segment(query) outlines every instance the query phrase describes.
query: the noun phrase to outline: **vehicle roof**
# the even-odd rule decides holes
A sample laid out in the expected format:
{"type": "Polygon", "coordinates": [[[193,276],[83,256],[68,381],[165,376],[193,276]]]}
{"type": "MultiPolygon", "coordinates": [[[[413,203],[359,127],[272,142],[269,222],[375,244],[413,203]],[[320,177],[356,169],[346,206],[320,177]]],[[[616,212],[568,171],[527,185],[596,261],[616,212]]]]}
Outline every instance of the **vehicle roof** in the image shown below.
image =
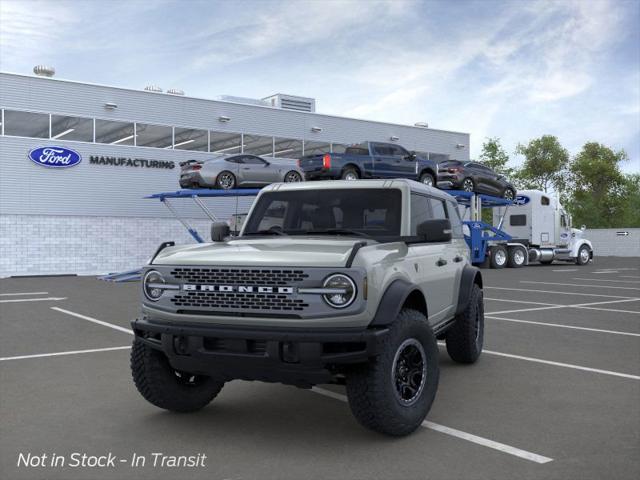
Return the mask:
{"type": "Polygon", "coordinates": [[[365,189],[380,188],[389,189],[394,188],[403,190],[409,193],[410,191],[427,194],[444,200],[455,201],[454,197],[445,192],[433,187],[430,187],[416,181],[407,179],[361,179],[356,181],[340,180],[310,181],[308,182],[276,183],[266,186],[261,190],[261,194],[270,192],[279,191],[316,190],[345,189],[365,189]]]}

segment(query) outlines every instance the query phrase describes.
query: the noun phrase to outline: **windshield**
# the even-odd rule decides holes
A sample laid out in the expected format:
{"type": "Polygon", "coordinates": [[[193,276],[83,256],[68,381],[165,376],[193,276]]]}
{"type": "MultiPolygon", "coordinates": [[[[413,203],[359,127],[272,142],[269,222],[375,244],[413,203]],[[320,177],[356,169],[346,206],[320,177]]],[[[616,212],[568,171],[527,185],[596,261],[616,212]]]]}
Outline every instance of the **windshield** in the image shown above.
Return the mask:
{"type": "Polygon", "coordinates": [[[369,237],[379,240],[383,240],[400,236],[401,208],[401,191],[397,189],[358,189],[301,190],[266,193],[261,195],[247,223],[243,235],[337,235],[369,237]]]}

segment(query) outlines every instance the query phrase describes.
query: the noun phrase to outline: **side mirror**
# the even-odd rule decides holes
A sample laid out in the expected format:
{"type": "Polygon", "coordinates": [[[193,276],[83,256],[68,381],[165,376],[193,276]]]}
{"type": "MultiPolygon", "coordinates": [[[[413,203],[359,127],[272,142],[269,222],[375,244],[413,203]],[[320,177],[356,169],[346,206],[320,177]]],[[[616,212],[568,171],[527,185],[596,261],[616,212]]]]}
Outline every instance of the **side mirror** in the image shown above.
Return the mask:
{"type": "Polygon", "coordinates": [[[452,238],[451,222],[447,219],[434,219],[432,220],[428,220],[418,224],[416,233],[421,241],[428,242],[449,242],[452,238]]]}
{"type": "Polygon", "coordinates": [[[230,229],[229,225],[225,222],[216,222],[212,224],[211,231],[211,238],[213,242],[223,242],[226,237],[230,236],[230,229]]]}
{"type": "Polygon", "coordinates": [[[586,225],[583,224],[581,227],[581,230],[584,231],[586,230],[586,225]]]}
{"type": "Polygon", "coordinates": [[[411,151],[405,158],[407,160],[412,161],[416,159],[416,153],[415,151],[411,151]]]}

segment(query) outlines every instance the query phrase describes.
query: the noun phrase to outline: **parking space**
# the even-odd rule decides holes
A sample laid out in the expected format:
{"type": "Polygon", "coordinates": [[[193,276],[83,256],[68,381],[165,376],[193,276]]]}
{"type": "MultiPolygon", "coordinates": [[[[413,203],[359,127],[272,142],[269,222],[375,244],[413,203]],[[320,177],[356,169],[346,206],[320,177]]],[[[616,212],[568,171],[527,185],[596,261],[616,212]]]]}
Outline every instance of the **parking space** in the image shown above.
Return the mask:
{"type": "Polygon", "coordinates": [[[521,269],[483,270],[486,302],[485,352],[477,364],[464,367],[451,361],[442,347],[440,385],[434,405],[422,429],[407,438],[391,439],[362,429],[351,415],[341,386],[325,386],[312,390],[253,382],[230,382],[212,404],[197,414],[179,415],[163,412],[146,403],[135,390],[129,372],[129,320],[137,314],[138,284],[109,284],[92,278],[66,277],[5,279],[0,281],[2,403],[3,433],[0,440],[2,478],[34,478],[34,470],[15,467],[20,452],[69,454],[76,451],[130,458],[133,453],[148,455],[155,451],[175,455],[207,454],[207,468],[178,469],[122,466],[100,469],[48,469],[39,477],[68,479],[155,478],[350,478],[491,478],[634,479],[640,476],[639,442],[640,428],[640,259],[601,258],[581,269],[573,265],[533,266],[521,269]]]}

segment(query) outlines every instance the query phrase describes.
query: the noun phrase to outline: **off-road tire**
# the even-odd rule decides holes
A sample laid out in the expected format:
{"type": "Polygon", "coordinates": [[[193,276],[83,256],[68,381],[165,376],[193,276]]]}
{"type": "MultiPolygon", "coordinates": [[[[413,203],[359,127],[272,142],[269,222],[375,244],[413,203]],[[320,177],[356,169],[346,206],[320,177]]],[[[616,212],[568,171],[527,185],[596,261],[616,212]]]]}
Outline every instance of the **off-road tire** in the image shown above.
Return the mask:
{"type": "Polygon", "coordinates": [[[510,268],[520,268],[526,265],[527,256],[527,252],[524,248],[515,246],[517,247],[508,247],[508,257],[507,266],[510,268]],[[520,262],[518,261],[517,256],[518,251],[520,251],[522,255],[522,261],[520,262]]]}
{"type": "Polygon", "coordinates": [[[590,259],[590,253],[589,255],[590,250],[588,246],[587,245],[583,245],[578,249],[578,254],[576,258],[576,264],[580,266],[582,266],[588,264],[590,259]],[[584,257],[583,255],[583,251],[586,251],[587,253],[584,257]]]}
{"type": "Polygon", "coordinates": [[[446,333],[446,346],[449,356],[456,362],[469,364],[476,362],[482,351],[483,346],[484,326],[484,316],[483,293],[482,289],[474,283],[467,306],[463,312],[457,316],[453,325],[446,333]]]}
{"type": "Polygon", "coordinates": [[[430,173],[426,172],[421,174],[419,179],[420,183],[427,185],[426,180],[429,179],[431,180],[430,186],[435,187],[436,187],[436,182],[434,176],[430,173]]]}
{"type": "Polygon", "coordinates": [[[356,180],[360,178],[359,172],[354,168],[352,167],[347,167],[342,171],[341,178],[342,179],[356,180]]]}
{"type": "Polygon", "coordinates": [[[499,269],[503,268],[507,265],[508,255],[507,249],[501,245],[494,245],[490,247],[490,267],[494,269],[499,269]],[[505,260],[502,263],[501,260],[505,260]],[[501,256],[503,253],[504,257],[501,256]]]}
{"type": "MultiPolygon", "coordinates": [[[[134,382],[141,395],[149,402],[157,407],[175,412],[193,412],[201,409],[208,405],[218,394],[224,385],[224,381],[220,381],[207,376],[193,375],[194,383],[188,383],[177,376],[175,369],[171,367],[167,358],[163,353],[150,347],[137,339],[133,343],[130,363],[134,382]]],[[[190,375],[184,373],[180,375],[190,375]]]]}
{"type": "Polygon", "coordinates": [[[346,378],[346,389],[351,411],[361,425],[377,432],[393,436],[401,436],[408,435],[419,427],[430,409],[435,397],[439,381],[438,349],[435,337],[424,315],[416,310],[403,309],[390,327],[390,332],[382,341],[382,349],[379,355],[366,364],[357,366],[348,372],[346,378]],[[404,341],[417,340],[422,347],[426,362],[425,382],[410,405],[403,405],[396,392],[396,381],[394,375],[394,360],[404,341]]]}

